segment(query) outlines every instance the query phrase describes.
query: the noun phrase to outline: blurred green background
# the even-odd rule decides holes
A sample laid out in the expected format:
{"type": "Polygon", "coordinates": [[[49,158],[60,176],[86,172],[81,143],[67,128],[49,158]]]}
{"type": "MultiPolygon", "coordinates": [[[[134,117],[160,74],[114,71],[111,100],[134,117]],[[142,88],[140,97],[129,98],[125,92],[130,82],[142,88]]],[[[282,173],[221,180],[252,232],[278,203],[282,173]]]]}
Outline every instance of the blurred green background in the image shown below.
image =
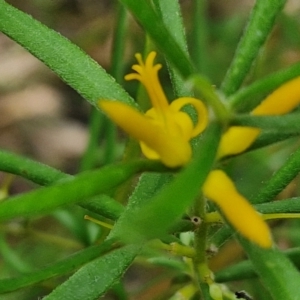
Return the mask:
{"type": "MultiPolygon", "coordinates": [[[[69,173],[74,174],[78,172],[81,158],[86,148],[88,137],[88,126],[91,109],[88,103],[40,62],[0,32],[0,147],[32,158],[69,173]]],[[[83,219],[85,211],[78,207],[55,211],[52,215],[28,219],[24,218],[0,225],[0,278],[12,277],[63,258],[101,238],[107,231],[83,219]]],[[[79,46],[109,72],[112,49],[113,31],[117,21],[116,14],[117,2],[112,0],[16,0],[7,2],[28,13],[46,25],[61,33],[79,46]]],[[[204,32],[205,50],[201,72],[208,77],[218,88],[230,63],[254,1],[246,0],[230,0],[226,1],[208,0],[204,32]]],[[[250,73],[245,84],[300,61],[300,21],[299,17],[300,1],[289,0],[265,46],[261,51],[257,63],[250,73]]],[[[296,138],[265,149],[246,154],[227,163],[226,169],[235,180],[240,191],[250,199],[264,182],[300,144],[296,138]]],[[[169,287],[174,272],[162,268],[154,267],[145,261],[141,261],[130,269],[125,278],[125,285],[130,293],[129,299],[143,300],[158,299],[169,287]]],[[[125,38],[124,74],[128,73],[134,60],[134,53],[143,51],[145,37],[141,27],[128,15],[128,31],[125,38]]],[[[280,247],[300,246],[298,230],[300,224],[298,220],[273,222],[275,237],[280,247]]],[[[1,296],[0,300],[27,299],[40,299],[66,278],[57,278],[17,292],[1,296]]],[[[198,53],[194,42],[193,18],[194,6],[193,0],[182,0],[181,3],[188,42],[192,57],[197,57],[198,53]]],[[[257,281],[251,281],[243,285],[239,282],[232,285],[233,290],[244,288],[251,290],[257,299],[269,299],[257,281]]],[[[32,184],[20,178],[14,178],[9,188],[10,194],[22,193],[36,187],[32,184]]],[[[285,198],[299,194],[297,178],[283,192],[285,198]]],[[[243,257],[241,250],[236,244],[231,244],[227,261],[243,257]]],[[[124,135],[119,133],[116,141],[118,145],[115,159],[120,159],[124,145],[124,135]]],[[[106,142],[101,134],[99,140],[98,166],[102,165],[105,155],[101,147],[106,142]]],[[[166,90],[172,95],[166,67],[164,67],[161,76],[166,90]]],[[[116,285],[112,292],[102,299],[124,299],[119,296],[120,286],[116,285]]],[[[121,82],[131,94],[135,95],[136,84],[121,82]]],[[[8,179],[7,174],[0,173],[0,184],[4,185],[8,179]]]]}

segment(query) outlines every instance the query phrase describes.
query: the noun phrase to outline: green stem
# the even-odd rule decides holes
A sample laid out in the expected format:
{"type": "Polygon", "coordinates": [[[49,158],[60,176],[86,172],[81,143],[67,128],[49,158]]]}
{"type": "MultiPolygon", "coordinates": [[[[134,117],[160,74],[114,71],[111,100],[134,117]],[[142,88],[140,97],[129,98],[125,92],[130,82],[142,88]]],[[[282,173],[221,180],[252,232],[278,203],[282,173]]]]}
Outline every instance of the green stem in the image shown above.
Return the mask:
{"type": "Polygon", "coordinates": [[[257,0],[255,5],[251,13],[247,26],[238,46],[232,62],[221,85],[221,89],[226,96],[229,96],[236,92],[243,82],[259,52],[261,47],[265,42],[273,27],[276,17],[280,12],[286,1],[284,0],[257,0]]]}

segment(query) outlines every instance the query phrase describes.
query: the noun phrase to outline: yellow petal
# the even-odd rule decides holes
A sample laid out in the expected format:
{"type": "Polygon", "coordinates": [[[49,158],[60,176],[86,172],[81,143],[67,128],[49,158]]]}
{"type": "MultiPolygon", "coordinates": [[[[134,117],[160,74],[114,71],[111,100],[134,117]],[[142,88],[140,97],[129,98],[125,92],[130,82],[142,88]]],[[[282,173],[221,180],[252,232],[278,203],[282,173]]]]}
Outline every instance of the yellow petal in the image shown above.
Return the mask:
{"type": "Polygon", "coordinates": [[[299,105],[300,101],[300,77],[298,77],[289,81],[281,86],[272,93],[258,106],[252,111],[252,114],[257,115],[278,115],[285,114],[291,111],[299,105]]]}
{"type": "Polygon", "coordinates": [[[217,157],[220,158],[229,155],[233,155],[238,154],[244,151],[251,146],[251,144],[255,141],[259,134],[261,130],[257,128],[251,127],[232,126],[223,134],[220,143],[218,150],[218,154],[217,157]]]}
{"type": "Polygon", "coordinates": [[[139,64],[131,68],[138,73],[132,73],[125,76],[125,80],[138,80],[145,86],[153,107],[161,114],[163,115],[166,110],[168,109],[169,105],[166,97],[159,80],[158,75],[158,71],[162,68],[161,64],[154,64],[154,60],[156,56],[156,52],[153,51],[148,54],[144,64],[142,57],[140,53],[136,53],[136,57],[139,64]]]}
{"type": "Polygon", "coordinates": [[[193,123],[189,115],[183,112],[179,111],[173,111],[168,108],[162,116],[155,108],[151,108],[144,114],[150,117],[154,121],[158,122],[165,132],[171,137],[178,138],[183,142],[187,142],[191,139],[191,135],[193,131],[193,123]]]}
{"type": "MultiPolygon", "coordinates": [[[[190,144],[188,142],[184,142],[177,136],[173,136],[166,132],[161,123],[146,116],[129,106],[121,102],[115,101],[100,100],[98,104],[101,109],[118,125],[126,132],[134,138],[145,143],[149,148],[154,150],[159,156],[159,157],[164,164],[169,167],[178,167],[187,164],[191,158],[192,152],[190,144]]],[[[145,153],[147,157],[147,153],[145,153]]]]}
{"type": "Polygon", "coordinates": [[[190,97],[183,97],[177,99],[170,104],[170,109],[177,111],[179,111],[186,105],[192,105],[195,109],[197,113],[197,122],[192,131],[190,135],[190,138],[194,137],[200,134],[206,128],[208,121],[208,113],[206,108],[202,101],[198,99],[190,97]]]}
{"type": "Polygon", "coordinates": [[[246,238],[264,248],[270,248],[272,245],[271,235],[268,227],[259,214],[254,209],[251,205],[236,189],[230,178],[221,170],[214,170],[209,175],[203,187],[203,192],[205,196],[214,202],[219,206],[227,220],[236,228],[238,232],[246,238]]]}
{"type": "MultiPolygon", "coordinates": [[[[259,105],[250,113],[256,115],[278,115],[285,114],[293,110],[299,105],[300,101],[300,77],[297,77],[281,86],[272,93],[259,105]]],[[[223,134],[218,151],[218,158],[220,158],[229,155],[233,155],[238,154],[246,150],[256,139],[260,133],[260,129],[251,127],[234,126],[231,127],[223,134]]]]}

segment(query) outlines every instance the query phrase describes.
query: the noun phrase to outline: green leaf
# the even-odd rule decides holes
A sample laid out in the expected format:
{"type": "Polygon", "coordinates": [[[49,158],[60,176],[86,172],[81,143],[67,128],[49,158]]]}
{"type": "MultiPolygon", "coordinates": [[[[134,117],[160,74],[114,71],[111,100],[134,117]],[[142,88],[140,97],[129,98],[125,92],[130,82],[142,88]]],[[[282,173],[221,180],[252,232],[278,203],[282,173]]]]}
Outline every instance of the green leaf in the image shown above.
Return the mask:
{"type": "Polygon", "coordinates": [[[193,202],[200,191],[201,187],[213,165],[220,136],[220,130],[219,126],[212,124],[210,128],[206,131],[205,135],[201,144],[202,146],[198,151],[194,160],[167,185],[162,189],[160,193],[156,195],[146,203],[135,210],[126,210],[122,217],[123,221],[118,236],[127,242],[136,242],[140,243],[148,239],[163,237],[174,222],[180,218],[187,208],[193,202]]]}
{"type": "Polygon", "coordinates": [[[83,250],[73,254],[65,259],[59,261],[49,265],[44,268],[40,270],[36,270],[33,272],[28,272],[21,276],[12,278],[0,279],[0,293],[5,293],[14,291],[18,289],[38,283],[43,281],[47,279],[63,275],[73,271],[84,264],[89,262],[110,251],[114,248],[114,244],[115,240],[111,239],[106,241],[100,245],[92,246],[83,250]]]}
{"type": "Polygon", "coordinates": [[[246,150],[249,151],[262,148],[273,144],[279,142],[298,136],[299,136],[299,134],[296,130],[296,132],[290,132],[286,133],[282,132],[277,132],[270,131],[266,132],[262,132],[256,140],[251,146],[251,147],[246,150]]]}
{"type": "Polygon", "coordinates": [[[21,45],[44,63],[67,83],[77,91],[93,105],[96,106],[99,99],[118,100],[129,104],[134,105],[133,101],[127,93],[116,83],[114,78],[109,75],[92,59],[77,46],[55,31],[48,28],[33,18],[1,0],[0,3],[0,30],[5,34],[21,45]]]}
{"type": "Polygon", "coordinates": [[[285,163],[278,169],[266,183],[264,186],[250,202],[256,204],[260,203],[269,202],[273,200],[275,196],[279,193],[299,174],[300,170],[300,148],[293,153],[289,156],[285,163]]]}
{"type": "Polygon", "coordinates": [[[286,199],[278,201],[273,201],[268,203],[264,203],[255,205],[255,207],[259,212],[263,214],[284,213],[300,213],[300,197],[293,197],[295,198],[286,199]]]}
{"type": "Polygon", "coordinates": [[[48,185],[52,184],[57,181],[65,178],[70,176],[51,167],[28,158],[9,152],[4,150],[0,150],[0,170],[4,172],[15,174],[41,185],[48,185]]]}
{"type": "MultiPolygon", "coordinates": [[[[182,19],[180,5],[178,0],[154,0],[153,2],[161,18],[167,29],[173,37],[178,44],[181,49],[186,55],[187,57],[189,56],[188,51],[187,43],[185,34],[185,30],[182,19]]],[[[191,91],[186,87],[185,82],[176,69],[171,66],[169,66],[169,71],[173,86],[176,97],[188,96],[192,96],[191,91]]]]}
{"type": "MultiPolygon", "coordinates": [[[[51,167],[46,165],[24,157],[2,150],[0,150],[0,170],[21,176],[38,184],[43,185],[52,185],[56,183],[60,180],[67,179],[71,180],[73,176],[64,173],[51,167]]],[[[93,212],[97,213],[113,220],[116,220],[124,210],[123,206],[118,202],[111,198],[105,195],[100,195],[79,203],[80,206],[93,212]]]]}
{"type": "Polygon", "coordinates": [[[241,237],[238,237],[239,241],[242,245],[253,265],[255,271],[258,275],[262,283],[268,290],[273,297],[274,300],[300,300],[299,286],[300,278],[300,274],[298,271],[288,258],[276,248],[270,249],[264,249],[257,246],[241,237]]]}
{"type": "Polygon", "coordinates": [[[170,62],[181,74],[185,79],[194,73],[194,68],[191,63],[186,54],[181,48],[170,32],[166,27],[163,21],[155,11],[148,1],[124,0],[120,0],[131,12],[139,23],[140,23],[156,45],[167,58],[170,62]]]}
{"type": "Polygon", "coordinates": [[[264,116],[242,115],[238,115],[234,117],[231,121],[231,125],[238,126],[243,126],[256,127],[260,128],[264,130],[274,131],[282,133],[289,133],[296,134],[296,133],[300,134],[300,121],[299,123],[300,113],[292,113],[287,115],[275,116],[264,116]]]}
{"type": "MultiPolygon", "coordinates": [[[[217,282],[226,282],[230,281],[243,280],[253,278],[258,276],[254,270],[253,265],[250,260],[246,260],[228,267],[222,270],[215,273],[215,278],[217,282]]],[[[299,247],[297,248],[289,249],[283,252],[283,254],[289,258],[299,269],[300,265],[300,249],[299,247]]]]}
{"type": "Polygon", "coordinates": [[[5,201],[0,203],[0,221],[7,220],[16,217],[33,215],[48,212],[58,207],[69,204],[80,202],[98,194],[103,193],[108,190],[117,186],[133,175],[145,169],[154,167],[155,170],[162,165],[147,161],[137,161],[129,163],[123,163],[111,165],[102,168],[102,169],[80,174],[75,177],[62,181],[50,187],[40,189],[24,194],[9,198],[5,201]]]}
{"type": "Polygon", "coordinates": [[[266,95],[267,95],[284,83],[296,77],[300,76],[300,63],[297,63],[287,68],[282,70],[281,70],[254,82],[250,85],[240,89],[228,99],[229,102],[232,108],[240,112],[246,112],[250,111],[258,105],[266,95]]]}
{"type": "Polygon", "coordinates": [[[55,300],[59,299],[70,300],[92,300],[97,299],[105,293],[123,274],[131,263],[139,251],[140,247],[130,245],[111,252],[106,255],[92,261],[84,266],[79,270],[67,281],[55,289],[52,293],[42,299],[49,300],[55,300]]]}
{"type": "Polygon", "coordinates": [[[260,50],[261,47],[265,42],[273,27],[276,17],[280,12],[286,1],[284,0],[257,0],[255,5],[251,13],[249,21],[242,37],[236,50],[234,58],[223,81],[221,88],[225,95],[229,96],[236,92],[244,80],[260,50]]]}

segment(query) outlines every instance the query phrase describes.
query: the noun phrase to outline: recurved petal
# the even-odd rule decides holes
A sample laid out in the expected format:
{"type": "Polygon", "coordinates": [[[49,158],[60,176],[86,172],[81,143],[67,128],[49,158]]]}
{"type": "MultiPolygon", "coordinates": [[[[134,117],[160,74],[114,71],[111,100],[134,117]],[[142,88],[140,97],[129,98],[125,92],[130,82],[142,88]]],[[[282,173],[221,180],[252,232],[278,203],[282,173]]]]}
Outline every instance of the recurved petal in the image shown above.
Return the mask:
{"type": "Polygon", "coordinates": [[[236,189],[230,178],[221,170],[214,170],[209,175],[203,186],[203,194],[218,205],[226,218],[240,234],[255,243],[264,248],[270,248],[272,245],[272,238],[268,226],[250,204],[236,189]]]}
{"type": "MultiPolygon", "coordinates": [[[[169,167],[177,167],[182,166],[189,162],[192,154],[191,147],[188,142],[183,142],[179,137],[175,137],[166,132],[165,129],[161,123],[146,116],[139,112],[135,109],[121,102],[116,101],[100,100],[99,103],[99,107],[118,125],[126,132],[134,138],[145,143],[148,147],[152,149],[157,153],[164,164],[169,167]]],[[[143,154],[147,157],[147,153],[143,154]]]]}
{"type": "Polygon", "coordinates": [[[191,133],[191,138],[196,136],[200,134],[207,126],[208,120],[208,112],[206,107],[202,101],[198,99],[190,97],[183,97],[177,99],[170,104],[170,107],[172,110],[179,111],[186,105],[192,105],[195,109],[197,113],[197,122],[193,129],[191,133]]]}

